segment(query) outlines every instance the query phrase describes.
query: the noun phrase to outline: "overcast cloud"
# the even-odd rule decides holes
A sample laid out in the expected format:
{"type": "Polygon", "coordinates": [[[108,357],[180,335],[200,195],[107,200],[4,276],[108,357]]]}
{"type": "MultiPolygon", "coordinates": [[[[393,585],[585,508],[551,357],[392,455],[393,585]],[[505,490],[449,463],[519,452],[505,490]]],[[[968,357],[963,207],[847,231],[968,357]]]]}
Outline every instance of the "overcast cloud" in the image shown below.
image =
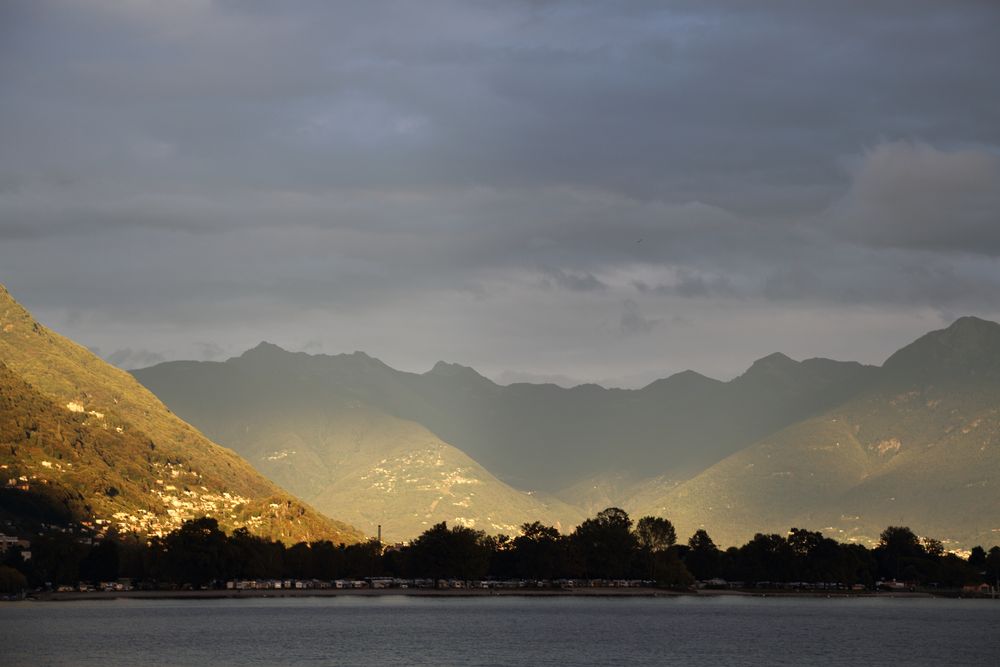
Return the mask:
{"type": "Polygon", "coordinates": [[[0,280],[45,322],[127,368],[174,358],[224,358],[266,339],[293,349],[332,353],[361,349],[405,370],[427,370],[438,358],[464,363],[498,379],[592,380],[633,385],[688,367],[725,379],[771,351],[878,362],[905,342],[964,313],[1000,320],[1000,5],[994,2],[714,3],[503,2],[242,2],[217,0],[52,2],[33,0],[0,3],[0,280]]]}

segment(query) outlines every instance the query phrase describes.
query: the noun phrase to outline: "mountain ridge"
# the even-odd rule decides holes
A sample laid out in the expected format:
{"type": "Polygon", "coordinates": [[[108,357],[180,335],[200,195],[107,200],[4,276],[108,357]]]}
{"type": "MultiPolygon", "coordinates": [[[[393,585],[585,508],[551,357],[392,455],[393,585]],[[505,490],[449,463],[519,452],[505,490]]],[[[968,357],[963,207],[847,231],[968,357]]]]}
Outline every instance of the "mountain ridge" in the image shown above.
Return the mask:
{"type": "MultiPolygon", "coordinates": [[[[642,462],[635,467],[641,471],[653,465],[676,477],[721,459],[745,441],[741,430],[758,436],[835,402],[847,384],[857,381],[872,368],[855,363],[826,360],[794,361],[783,355],[770,355],[734,380],[725,383],[687,370],[638,389],[608,389],[590,383],[567,388],[546,384],[518,383],[500,386],[467,366],[440,361],[424,374],[399,371],[368,355],[317,355],[286,351],[271,344],[267,357],[270,362],[313,376],[326,390],[347,392],[399,418],[422,423],[444,441],[457,446],[506,481],[518,487],[554,492],[573,483],[573,474],[549,481],[560,473],[551,459],[540,475],[518,473],[497,454],[501,448],[517,447],[531,459],[558,441],[551,458],[575,457],[567,466],[585,466],[575,453],[581,438],[591,452],[597,448],[596,438],[613,438],[614,427],[648,418],[656,410],[652,403],[667,400],[683,406],[689,395],[717,392],[726,412],[737,415],[738,424],[730,429],[716,423],[709,434],[697,434],[698,422],[713,420],[709,415],[686,415],[679,409],[666,420],[682,420],[678,438],[693,437],[695,446],[674,451],[675,467],[654,453],[655,432],[665,425],[653,421],[639,426],[648,445],[642,462]],[[783,397],[772,398],[757,385],[771,377],[783,378],[783,397]],[[566,436],[559,436],[568,421],[581,418],[591,423],[566,436]],[[512,424],[520,420],[525,410],[535,411],[534,424],[522,431],[512,424]],[[501,426],[507,432],[485,441],[482,434],[501,426]],[[461,405],[465,416],[456,420],[453,416],[458,412],[461,405]],[[576,409],[581,402],[592,407],[576,409]]],[[[133,372],[138,378],[155,384],[155,377],[176,362],[166,362],[133,372]]],[[[609,457],[578,472],[584,475],[598,474],[617,459],[609,457]]],[[[243,354],[218,363],[233,365],[253,362],[256,356],[243,354]]],[[[172,395],[168,386],[155,385],[156,392],[172,395]]]]}
{"type": "MultiPolygon", "coordinates": [[[[593,384],[564,388],[550,384],[517,383],[499,385],[466,366],[441,361],[424,374],[398,371],[367,355],[312,355],[272,349],[274,364],[264,368],[242,355],[214,365],[191,365],[191,377],[181,378],[174,361],[135,371],[136,376],[184,414],[200,401],[196,386],[231,392],[220,369],[244,370],[297,396],[312,396],[330,402],[352,399],[393,419],[415,423],[515,488],[550,493],[586,513],[605,501],[639,513],[670,515],[683,530],[715,526],[720,543],[737,543],[752,529],[780,530],[796,521],[831,530],[844,539],[874,540],[878,522],[892,517],[885,498],[898,496],[938,517],[928,524],[933,531],[946,527],[938,511],[909,492],[885,495],[890,486],[902,490],[910,482],[934,486],[925,469],[936,459],[925,453],[978,419],[990,430],[994,375],[981,371],[1000,357],[1000,325],[975,318],[961,318],[948,327],[926,334],[900,349],[879,366],[817,358],[797,361],[781,353],[767,354],[727,383],[687,370],[653,382],[640,389],[607,389],[593,384]],[[870,497],[870,511],[861,511],[849,496],[853,493],[870,497]],[[983,415],[959,418],[980,403],[983,415]]],[[[971,484],[974,491],[951,490],[972,502],[976,491],[1000,476],[1000,471],[981,479],[968,471],[975,461],[991,470],[992,458],[981,458],[964,439],[954,450],[964,457],[960,463],[935,463],[948,471],[940,486],[971,484]]],[[[970,539],[975,532],[960,526],[940,534],[953,542],[970,539]]]]}
{"type": "MultiPolygon", "coordinates": [[[[339,541],[356,541],[362,537],[351,527],[319,514],[252,470],[236,453],[213,443],[173,413],[130,374],[105,363],[82,346],[44,327],[0,285],[0,359],[8,376],[5,399],[12,410],[29,413],[36,409],[51,417],[55,430],[78,427],[75,422],[54,417],[47,400],[69,415],[80,415],[87,423],[79,426],[86,439],[94,437],[93,427],[111,433],[110,438],[130,448],[132,462],[145,461],[144,468],[134,470],[136,494],[116,496],[118,509],[130,518],[123,523],[126,530],[157,533],[177,526],[187,515],[214,514],[229,528],[245,526],[264,536],[288,539],[335,539],[339,541]],[[125,502],[152,515],[138,517],[125,502]],[[168,479],[185,480],[184,485],[170,484],[168,479]],[[155,524],[156,531],[143,528],[155,524]]],[[[26,456],[26,452],[39,455],[44,449],[12,446],[5,453],[3,464],[12,472],[21,471],[16,477],[34,475],[45,485],[59,483],[49,474],[54,468],[26,456]]],[[[79,460],[76,468],[89,467],[98,475],[104,460],[80,441],[89,457],[79,460]]],[[[59,432],[42,432],[42,437],[64,445],[59,432]]],[[[13,440],[19,437],[15,429],[7,436],[13,440]]],[[[90,506],[106,504],[102,498],[90,506]]],[[[80,515],[79,520],[94,519],[80,515]]]]}
{"type": "MultiPolygon", "coordinates": [[[[263,474],[325,512],[338,515],[373,534],[379,524],[387,541],[411,539],[439,521],[513,534],[523,522],[542,520],[567,529],[583,518],[579,511],[553,498],[511,489],[468,456],[418,424],[385,413],[367,404],[356,392],[323,386],[322,379],[299,365],[311,357],[288,353],[289,368],[277,372],[271,358],[265,364],[244,356],[206,366],[175,364],[160,368],[159,382],[166,387],[176,380],[186,387],[189,371],[210,368],[212,373],[194,378],[203,393],[178,398],[173,406],[216,440],[234,447],[263,474]]],[[[355,371],[351,354],[344,361],[355,371]]]]}

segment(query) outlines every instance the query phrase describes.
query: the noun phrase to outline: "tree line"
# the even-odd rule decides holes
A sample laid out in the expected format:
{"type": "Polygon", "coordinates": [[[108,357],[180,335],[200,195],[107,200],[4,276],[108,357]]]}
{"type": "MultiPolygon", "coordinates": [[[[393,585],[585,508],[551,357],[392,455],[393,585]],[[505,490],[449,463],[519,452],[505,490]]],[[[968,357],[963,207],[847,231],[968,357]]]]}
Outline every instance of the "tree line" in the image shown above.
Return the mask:
{"type": "Polygon", "coordinates": [[[945,551],[939,541],[919,538],[908,527],[888,527],[875,548],[839,542],[814,531],[794,528],[785,535],[759,533],[742,546],[719,549],[705,530],[698,530],[685,542],[678,543],[675,527],[666,518],[646,516],[634,522],[624,510],[609,507],[567,534],[538,522],[524,524],[518,537],[492,536],[468,527],[436,524],[403,548],[386,548],[374,541],[348,545],[320,541],[289,546],[250,534],[245,528],[226,535],[213,518],[192,519],[163,538],[111,537],[85,545],[73,536],[56,533],[33,538],[30,559],[23,561],[17,549],[9,549],[0,572],[0,582],[23,580],[29,587],[111,581],[126,577],[156,586],[218,586],[235,579],[352,579],[379,576],[441,580],[523,579],[532,580],[581,579],[640,579],[668,587],[687,587],[697,580],[725,579],[753,585],[762,582],[800,582],[874,586],[876,581],[893,579],[921,585],[935,584],[950,588],[1000,579],[1000,547],[974,548],[967,559],[945,551]]]}

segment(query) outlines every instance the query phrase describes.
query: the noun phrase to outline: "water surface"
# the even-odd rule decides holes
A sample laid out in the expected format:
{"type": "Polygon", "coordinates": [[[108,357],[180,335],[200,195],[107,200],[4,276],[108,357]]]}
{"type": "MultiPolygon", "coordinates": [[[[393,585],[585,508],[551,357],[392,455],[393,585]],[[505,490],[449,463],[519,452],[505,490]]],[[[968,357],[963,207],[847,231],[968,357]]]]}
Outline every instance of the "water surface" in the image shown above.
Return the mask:
{"type": "Polygon", "coordinates": [[[996,665],[1000,651],[1000,603],[987,600],[756,598],[453,598],[383,597],[187,600],[124,600],[0,604],[0,651],[4,665],[186,666],[221,665],[783,665],[823,664],[844,665],[996,665]]]}

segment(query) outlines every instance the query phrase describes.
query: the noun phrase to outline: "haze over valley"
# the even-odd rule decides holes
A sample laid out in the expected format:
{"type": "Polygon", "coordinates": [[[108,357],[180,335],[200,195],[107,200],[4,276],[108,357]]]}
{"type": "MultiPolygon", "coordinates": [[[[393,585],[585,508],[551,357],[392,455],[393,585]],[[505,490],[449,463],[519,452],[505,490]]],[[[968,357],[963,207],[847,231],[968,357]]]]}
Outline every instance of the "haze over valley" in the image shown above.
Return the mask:
{"type": "Polygon", "coordinates": [[[388,539],[411,539],[440,519],[493,532],[516,533],[520,524],[539,519],[565,530],[596,510],[619,505],[635,515],[669,516],[684,535],[704,527],[721,544],[739,544],[761,531],[782,532],[797,524],[840,538],[874,544],[885,525],[900,523],[959,547],[989,540],[1000,527],[1000,422],[1000,325],[967,316],[900,349],[880,367],[815,358],[799,362],[777,352],[759,360],[736,379],[723,383],[688,370],[635,390],[526,384],[498,385],[467,367],[441,362],[423,374],[400,372],[361,352],[331,356],[288,352],[267,342],[225,362],[170,362],[132,372],[176,413],[242,455],[263,474],[332,516],[340,516],[370,532],[380,523],[388,539]]]}

